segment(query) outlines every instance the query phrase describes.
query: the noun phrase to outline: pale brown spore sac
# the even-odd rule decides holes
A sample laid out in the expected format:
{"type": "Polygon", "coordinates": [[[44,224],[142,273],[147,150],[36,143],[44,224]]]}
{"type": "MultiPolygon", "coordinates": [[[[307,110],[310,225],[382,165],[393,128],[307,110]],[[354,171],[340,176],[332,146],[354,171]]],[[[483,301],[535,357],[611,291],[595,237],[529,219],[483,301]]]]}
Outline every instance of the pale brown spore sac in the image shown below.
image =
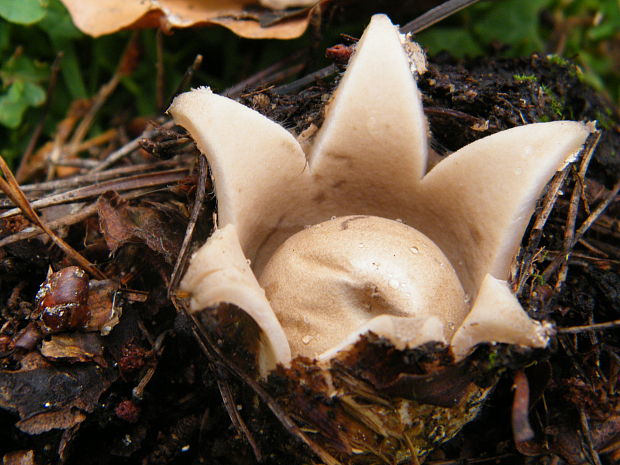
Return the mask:
{"type": "MultiPolygon", "coordinates": [[[[405,323],[422,326],[430,318],[437,329],[425,338],[446,342],[464,318],[468,309],[465,293],[451,264],[438,247],[422,233],[400,222],[374,216],[346,216],[317,224],[290,237],[273,255],[258,279],[287,335],[293,355],[316,357],[343,344],[351,334],[360,334],[370,329],[380,334],[387,324],[391,329],[405,323]]],[[[411,341],[411,334],[406,334],[402,339],[415,345],[421,341],[411,341]]]]}

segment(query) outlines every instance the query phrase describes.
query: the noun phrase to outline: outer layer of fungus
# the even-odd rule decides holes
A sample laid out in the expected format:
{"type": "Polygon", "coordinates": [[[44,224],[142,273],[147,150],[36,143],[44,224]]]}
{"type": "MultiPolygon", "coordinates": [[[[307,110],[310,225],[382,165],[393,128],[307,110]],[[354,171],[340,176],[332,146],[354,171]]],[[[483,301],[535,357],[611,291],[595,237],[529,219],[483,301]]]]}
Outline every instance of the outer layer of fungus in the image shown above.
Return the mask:
{"type": "Polygon", "coordinates": [[[568,121],[533,124],[507,130],[472,143],[443,160],[427,174],[426,120],[401,35],[385,15],[376,15],[362,37],[326,113],[325,122],[306,150],[282,127],[246,107],[203,88],[178,96],[170,110],[177,122],[187,128],[210,164],[218,201],[218,229],[194,256],[181,288],[190,293],[193,312],[226,301],[244,309],[262,329],[261,369],[264,374],[278,362],[286,364],[296,355],[328,358],[370,329],[400,346],[414,346],[430,340],[449,341],[457,357],[463,357],[478,342],[501,342],[541,348],[548,342],[546,327],[528,317],[506,284],[510,266],[539,195],[551,176],[578,152],[591,130],[586,124],[568,121]]]}

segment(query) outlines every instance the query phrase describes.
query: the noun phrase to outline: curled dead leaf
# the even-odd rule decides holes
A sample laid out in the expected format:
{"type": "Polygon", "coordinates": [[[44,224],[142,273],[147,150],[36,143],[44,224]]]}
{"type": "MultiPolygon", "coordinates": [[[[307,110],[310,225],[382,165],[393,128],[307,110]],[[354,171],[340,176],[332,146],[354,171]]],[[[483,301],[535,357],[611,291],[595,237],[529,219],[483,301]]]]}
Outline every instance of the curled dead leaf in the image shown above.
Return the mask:
{"type": "Polygon", "coordinates": [[[38,434],[54,429],[65,429],[76,425],[86,418],[86,413],[95,410],[100,396],[118,376],[114,368],[104,368],[92,363],[69,367],[52,365],[36,352],[32,352],[21,360],[21,367],[18,371],[0,370],[0,408],[17,412],[21,418],[16,427],[30,434],[38,434]]]}
{"type": "Polygon", "coordinates": [[[136,206],[132,206],[117,195],[110,192],[100,197],[98,204],[98,210],[100,227],[110,251],[114,253],[123,245],[129,243],[144,243],[149,249],[158,254],[168,263],[174,263],[179,250],[182,239],[178,229],[174,225],[178,222],[176,212],[165,210],[161,205],[153,203],[144,203],[136,206]]]}
{"type": "Polygon", "coordinates": [[[165,31],[169,31],[174,28],[183,28],[200,25],[215,24],[226,27],[241,37],[256,39],[289,39],[298,37],[305,31],[310,19],[311,8],[298,8],[276,11],[261,7],[257,3],[245,0],[109,0],[102,2],[95,0],[62,0],[69,11],[76,26],[85,33],[95,37],[116,32],[123,29],[159,27],[165,31]]]}

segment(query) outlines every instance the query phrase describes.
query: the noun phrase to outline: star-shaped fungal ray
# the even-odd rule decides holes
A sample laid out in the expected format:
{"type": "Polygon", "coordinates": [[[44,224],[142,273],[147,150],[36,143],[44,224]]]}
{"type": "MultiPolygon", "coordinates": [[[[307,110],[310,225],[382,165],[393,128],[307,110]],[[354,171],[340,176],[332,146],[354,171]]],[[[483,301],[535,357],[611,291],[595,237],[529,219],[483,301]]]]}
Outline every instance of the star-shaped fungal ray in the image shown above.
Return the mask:
{"type": "Polygon", "coordinates": [[[411,225],[419,229],[433,239],[448,257],[455,268],[466,290],[473,298],[487,272],[499,279],[508,279],[510,265],[517,251],[540,194],[555,172],[576,155],[592,130],[588,124],[570,121],[531,124],[502,131],[469,144],[443,160],[424,177],[418,205],[423,205],[423,216],[416,207],[416,216],[411,218],[411,225]]]}
{"type": "Polygon", "coordinates": [[[325,120],[313,144],[310,156],[310,167],[316,183],[321,184],[328,196],[355,199],[361,185],[367,192],[363,208],[383,208],[404,192],[413,193],[426,168],[427,156],[427,129],[419,92],[411,73],[411,66],[403,48],[399,32],[385,15],[375,15],[358,43],[332,101],[328,104],[325,120]]]}

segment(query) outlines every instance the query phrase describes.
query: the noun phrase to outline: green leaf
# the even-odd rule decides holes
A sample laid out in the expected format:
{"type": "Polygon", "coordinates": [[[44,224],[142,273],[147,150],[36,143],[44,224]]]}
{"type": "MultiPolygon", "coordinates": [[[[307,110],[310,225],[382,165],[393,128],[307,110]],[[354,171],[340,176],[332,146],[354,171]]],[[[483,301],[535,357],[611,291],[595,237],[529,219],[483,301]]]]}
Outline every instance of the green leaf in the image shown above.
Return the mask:
{"type": "Polygon", "coordinates": [[[30,25],[38,22],[45,16],[47,3],[45,0],[0,0],[0,16],[12,23],[26,25],[30,25]]]}
{"type": "Polygon", "coordinates": [[[456,57],[462,58],[466,56],[477,56],[481,54],[482,50],[477,44],[471,34],[467,29],[460,27],[437,27],[428,29],[417,36],[416,39],[433,54],[435,54],[441,51],[446,51],[456,57]]]}
{"type": "Polygon", "coordinates": [[[2,55],[5,51],[9,49],[10,45],[10,25],[6,22],[0,21],[0,55],[2,55]]]}
{"type": "Polygon", "coordinates": [[[83,78],[83,71],[80,66],[78,59],[74,41],[59,37],[52,36],[52,42],[55,49],[63,52],[64,54],[61,64],[61,68],[64,81],[73,99],[74,98],[85,98],[87,94],[83,78]]]}
{"type": "Polygon", "coordinates": [[[517,55],[526,54],[543,49],[543,41],[539,33],[539,15],[542,9],[548,4],[550,0],[505,0],[496,3],[489,9],[487,13],[476,19],[474,23],[474,30],[484,42],[488,43],[494,40],[513,46],[517,55]]]}
{"type": "Polygon", "coordinates": [[[45,91],[38,85],[32,83],[19,81],[11,84],[7,92],[0,95],[0,124],[8,127],[12,129],[16,128],[21,124],[24,112],[30,107],[41,105],[45,99],[45,91]]]}
{"type": "Polygon", "coordinates": [[[74,24],[68,11],[62,3],[58,0],[50,0],[45,17],[38,23],[38,26],[54,39],[79,39],[85,36],[74,24]]]}
{"type": "Polygon", "coordinates": [[[48,65],[37,61],[23,55],[22,51],[18,49],[14,55],[0,68],[0,77],[3,82],[3,86],[6,87],[15,82],[21,81],[35,83],[39,83],[47,78],[49,70],[48,65]]]}

